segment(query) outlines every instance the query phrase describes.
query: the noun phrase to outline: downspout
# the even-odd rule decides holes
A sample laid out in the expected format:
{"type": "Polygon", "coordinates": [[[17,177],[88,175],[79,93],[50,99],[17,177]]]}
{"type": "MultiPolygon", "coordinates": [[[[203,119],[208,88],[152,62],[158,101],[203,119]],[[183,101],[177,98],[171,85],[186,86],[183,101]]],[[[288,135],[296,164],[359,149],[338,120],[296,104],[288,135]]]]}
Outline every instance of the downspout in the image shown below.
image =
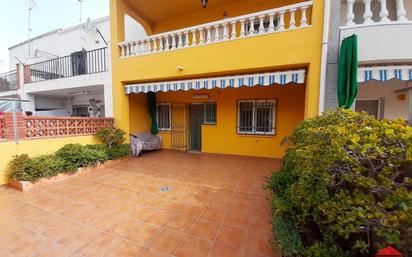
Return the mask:
{"type": "Polygon", "coordinates": [[[327,66],[328,52],[329,34],[330,12],[330,0],[325,0],[324,3],[325,3],[324,8],[324,16],[323,33],[322,44],[321,65],[320,82],[319,103],[318,114],[320,115],[324,111],[325,105],[325,92],[326,84],[327,66]]]}

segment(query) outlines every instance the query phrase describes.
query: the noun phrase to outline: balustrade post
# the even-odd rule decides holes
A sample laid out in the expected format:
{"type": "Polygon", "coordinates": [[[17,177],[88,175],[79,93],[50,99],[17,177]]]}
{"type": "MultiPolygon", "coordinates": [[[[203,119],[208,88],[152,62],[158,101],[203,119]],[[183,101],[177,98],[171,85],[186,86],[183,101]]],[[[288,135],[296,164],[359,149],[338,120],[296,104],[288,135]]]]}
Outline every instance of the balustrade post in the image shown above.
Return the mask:
{"type": "Polygon", "coordinates": [[[163,43],[164,37],[160,37],[159,40],[159,52],[162,52],[164,50],[164,46],[163,43]]]}
{"type": "Polygon", "coordinates": [[[223,41],[225,41],[229,39],[229,34],[228,34],[229,32],[228,23],[225,23],[221,26],[223,26],[223,41]]]}
{"type": "Polygon", "coordinates": [[[212,29],[213,29],[214,36],[213,34],[212,39],[213,42],[218,42],[220,41],[219,26],[220,25],[214,25],[212,29]]]}
{"type": "Polygon", "coordinates": [[[172,44],[171,48],[172,50],[176,49],[176,34],[173,34],[171,35],[172,39],[172,44]]]}
{"type": "Polygon", "coordinates": [[[165,38],[165,50],[166,51],[170,50],[170,41],[168,40],[170,40],[168,35],[163,37],[165,38]]]}
{"type": "Polygon", "coordinates": [[[397,20],[403,22],[408,21],[407,17],[406,16],[406,11],[404,5],[404,0],[397,0],[396,5],[397,3],[397,20]]]}
{"type": "Polygon", "coordinates": [[[269,16],[269,25],[267,29],[268,32],[270,33],[275,31],[274,21],[275,13],[270,13],[269,16]]]}
{"type": "Polygon", "coordinates": [[[190,31],[192,32],[192,44],[190,45],[195,46],[197,45],[197,37],[196,32],[198,31],[195,30],[190,31]]]}
{"type": "Polygon", "coordinates": [[[354,3],[355,0],[346,0],[347,6],[346,22],[346,26],[351,26],[355,25],[354,20],[355,16],[354,15],[353,9],[354,3]]]}
{"type": "Polygon", "coordinates": [[[296,24],[295,17],[296,8],[292,8],[294,9],[290,9],[290,18],[289,27],[287,28],[292,29],[296,28],[296,24]]]}
{"type": "Polygon", "coordinates": [[[249,18],[249,27],[248,36],[250,36],[255,35],[255,30],[254,25],[255,17],[251,17],[253,18],[249,18]]]}
{"type": "Polygon", "coordinates": [[[198,28],[199,34],[199,45],[203,45],[204,43],[204,31],[201,27],[199,30],[198,28]]]}
{"type": "Polygon", "coordinates": [[[386,3],[386,0],[380,0],[381,8],[380,17],[380,19],[381,17],[380,22],[385,23],[390,22],[389,18],[388,17],[389,12],[388,11],[386,3]]]}
{"type": "Polygon", "coordinates": [[[180,31],[178,34],[177,32],[178,39],[177,48],[182,48],[183,46],[182,38],[182,34],[180,31]]]}
{"type": "Polygon", "coordinates": [[[235,39],[237,35],[236,30],[236,26],[237,22],[236,21],[232,21],[231,24],[232,28],[230,29],[232,30],[231,33],[230,39],[235,39]]]}
{"type": "Polygon", "coordinates": [[[121,57],[124,57],[125,55],[125,53],[124,44],[122,44],[120,45],[121,53],[121,57]]]}
{"type": "Polygon", "coordinates": [[[261,15],[258,17],[259,21],[259,25],[258,34],[263,34],[265,33],[264,20],[264,19],[266,15],[261,15]]]}
{"type": "Polygon", "coordinates": [[[184,31],[184,37],[185,41],[184,42],[183,47],[186,48],[189,46],[189,31],[184,31]]]}
{"type": "Polygon", "coordinates": [[[241,27],[240,32],[240,38],[242,38],[246,36],[246,28],[245,28],[246,26],[245,21],[246,23],[245,19],[241,19],[243,20],[240,20],[241,27]]]}
{"type": "Polygon", "coordinates": [[[206,43],[211,43],[212,39],[211,32],[211,27],[206,27],[207,36],[206,37],[206,43]]]}
{"type": "Polygon", "coordinates": [[[370,18],[372,18],[371,3],[372,0],[363,0],[364,5],[365,7],[365,11],[363,16],[364,20],[364,24],[372,24],[373,22],[374,21],[370,18]]]}
{"type": "Polygon", "coordinates": [[[284,20],[285,11],[280,11],[279,14],[279,21],[277,29],[279,31],[284,31],[285,29],[285,18],[284,20]]]}
{"type": "Polygon", "coordinates": [[[307,13],[308,7],[306,6],[302,7],[301,8],[301,18],[300,27],[307,27],[308,25],[307,20],[308,22],[307,17],[307,13]]]}

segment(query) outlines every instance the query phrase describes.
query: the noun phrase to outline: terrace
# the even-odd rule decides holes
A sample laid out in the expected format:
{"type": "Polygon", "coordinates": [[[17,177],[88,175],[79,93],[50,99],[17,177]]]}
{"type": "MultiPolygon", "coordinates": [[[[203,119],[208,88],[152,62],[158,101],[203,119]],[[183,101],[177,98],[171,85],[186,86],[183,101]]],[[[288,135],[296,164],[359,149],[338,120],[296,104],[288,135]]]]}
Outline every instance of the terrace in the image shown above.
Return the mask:
{"type": "Polygon", "coordinates": [[[4,187],[0,188],[0,255],[15,256],[175,256],[216,256],[220,257],[229,256],[261,257],[278,256],[273,251],[269,241],[271,237],[270,214],[267,199],[267,194],[262,187],[266,176],[279,167],[279,160],[272,159],[205,154],[201,155],[170,151],[161,151],[147,154],[137,159],[129,159],[117,165],[51,185],[41,187],[25,193],[4,187]]]}

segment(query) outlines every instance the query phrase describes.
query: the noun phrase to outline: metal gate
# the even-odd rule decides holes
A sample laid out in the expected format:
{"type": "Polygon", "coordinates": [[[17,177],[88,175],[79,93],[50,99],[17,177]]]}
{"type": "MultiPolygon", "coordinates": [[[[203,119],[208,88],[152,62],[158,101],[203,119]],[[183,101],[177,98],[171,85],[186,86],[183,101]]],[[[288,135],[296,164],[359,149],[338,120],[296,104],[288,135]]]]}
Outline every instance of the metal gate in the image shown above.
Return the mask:
{"type": "Polygon", "coordinates": [[[189,121],[187,104],[183,103],[173,103],[172,106],[172,123],[171,144],[172,148],[178,150],[184,150],[184,151],[188,150],[188,127],[189,121]]]}
{"type": "Polygon", "coordinates": [[[190,137],[190,150],[195,151],[201,151],[202,137],[202,125],[204,121],[204,104],[191,104],[189,108],[189,112],[190,134],[189,139],[190,137]]]}

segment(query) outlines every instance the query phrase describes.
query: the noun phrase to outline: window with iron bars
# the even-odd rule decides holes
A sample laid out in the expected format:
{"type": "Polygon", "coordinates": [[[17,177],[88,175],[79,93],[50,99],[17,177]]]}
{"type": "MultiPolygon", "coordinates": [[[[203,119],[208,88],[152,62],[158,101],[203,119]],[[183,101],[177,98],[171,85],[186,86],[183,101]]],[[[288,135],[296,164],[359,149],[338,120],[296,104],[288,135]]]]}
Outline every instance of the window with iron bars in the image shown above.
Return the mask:
{"type": "Polygon", "coordinates": [[[276,100],[242,100],[238,102],[238,117],[237,132],[240,134],[246,134],[269,135],[275,135],[275,118],[276,100]]]}
{"type": "Polygon", "coordinates": [[[216,103],[205,103],[204,106],[204,124],[212,125],[216,124],[217,108],[217,107],[216,103]]]}
{"type": "Polygon", "coordinates": [[[157,120],[158,128],[159,130],[168,131],[171,129],[171,104],[169,103],[160,103],[158,104],[157,105],[157,120]]]}

